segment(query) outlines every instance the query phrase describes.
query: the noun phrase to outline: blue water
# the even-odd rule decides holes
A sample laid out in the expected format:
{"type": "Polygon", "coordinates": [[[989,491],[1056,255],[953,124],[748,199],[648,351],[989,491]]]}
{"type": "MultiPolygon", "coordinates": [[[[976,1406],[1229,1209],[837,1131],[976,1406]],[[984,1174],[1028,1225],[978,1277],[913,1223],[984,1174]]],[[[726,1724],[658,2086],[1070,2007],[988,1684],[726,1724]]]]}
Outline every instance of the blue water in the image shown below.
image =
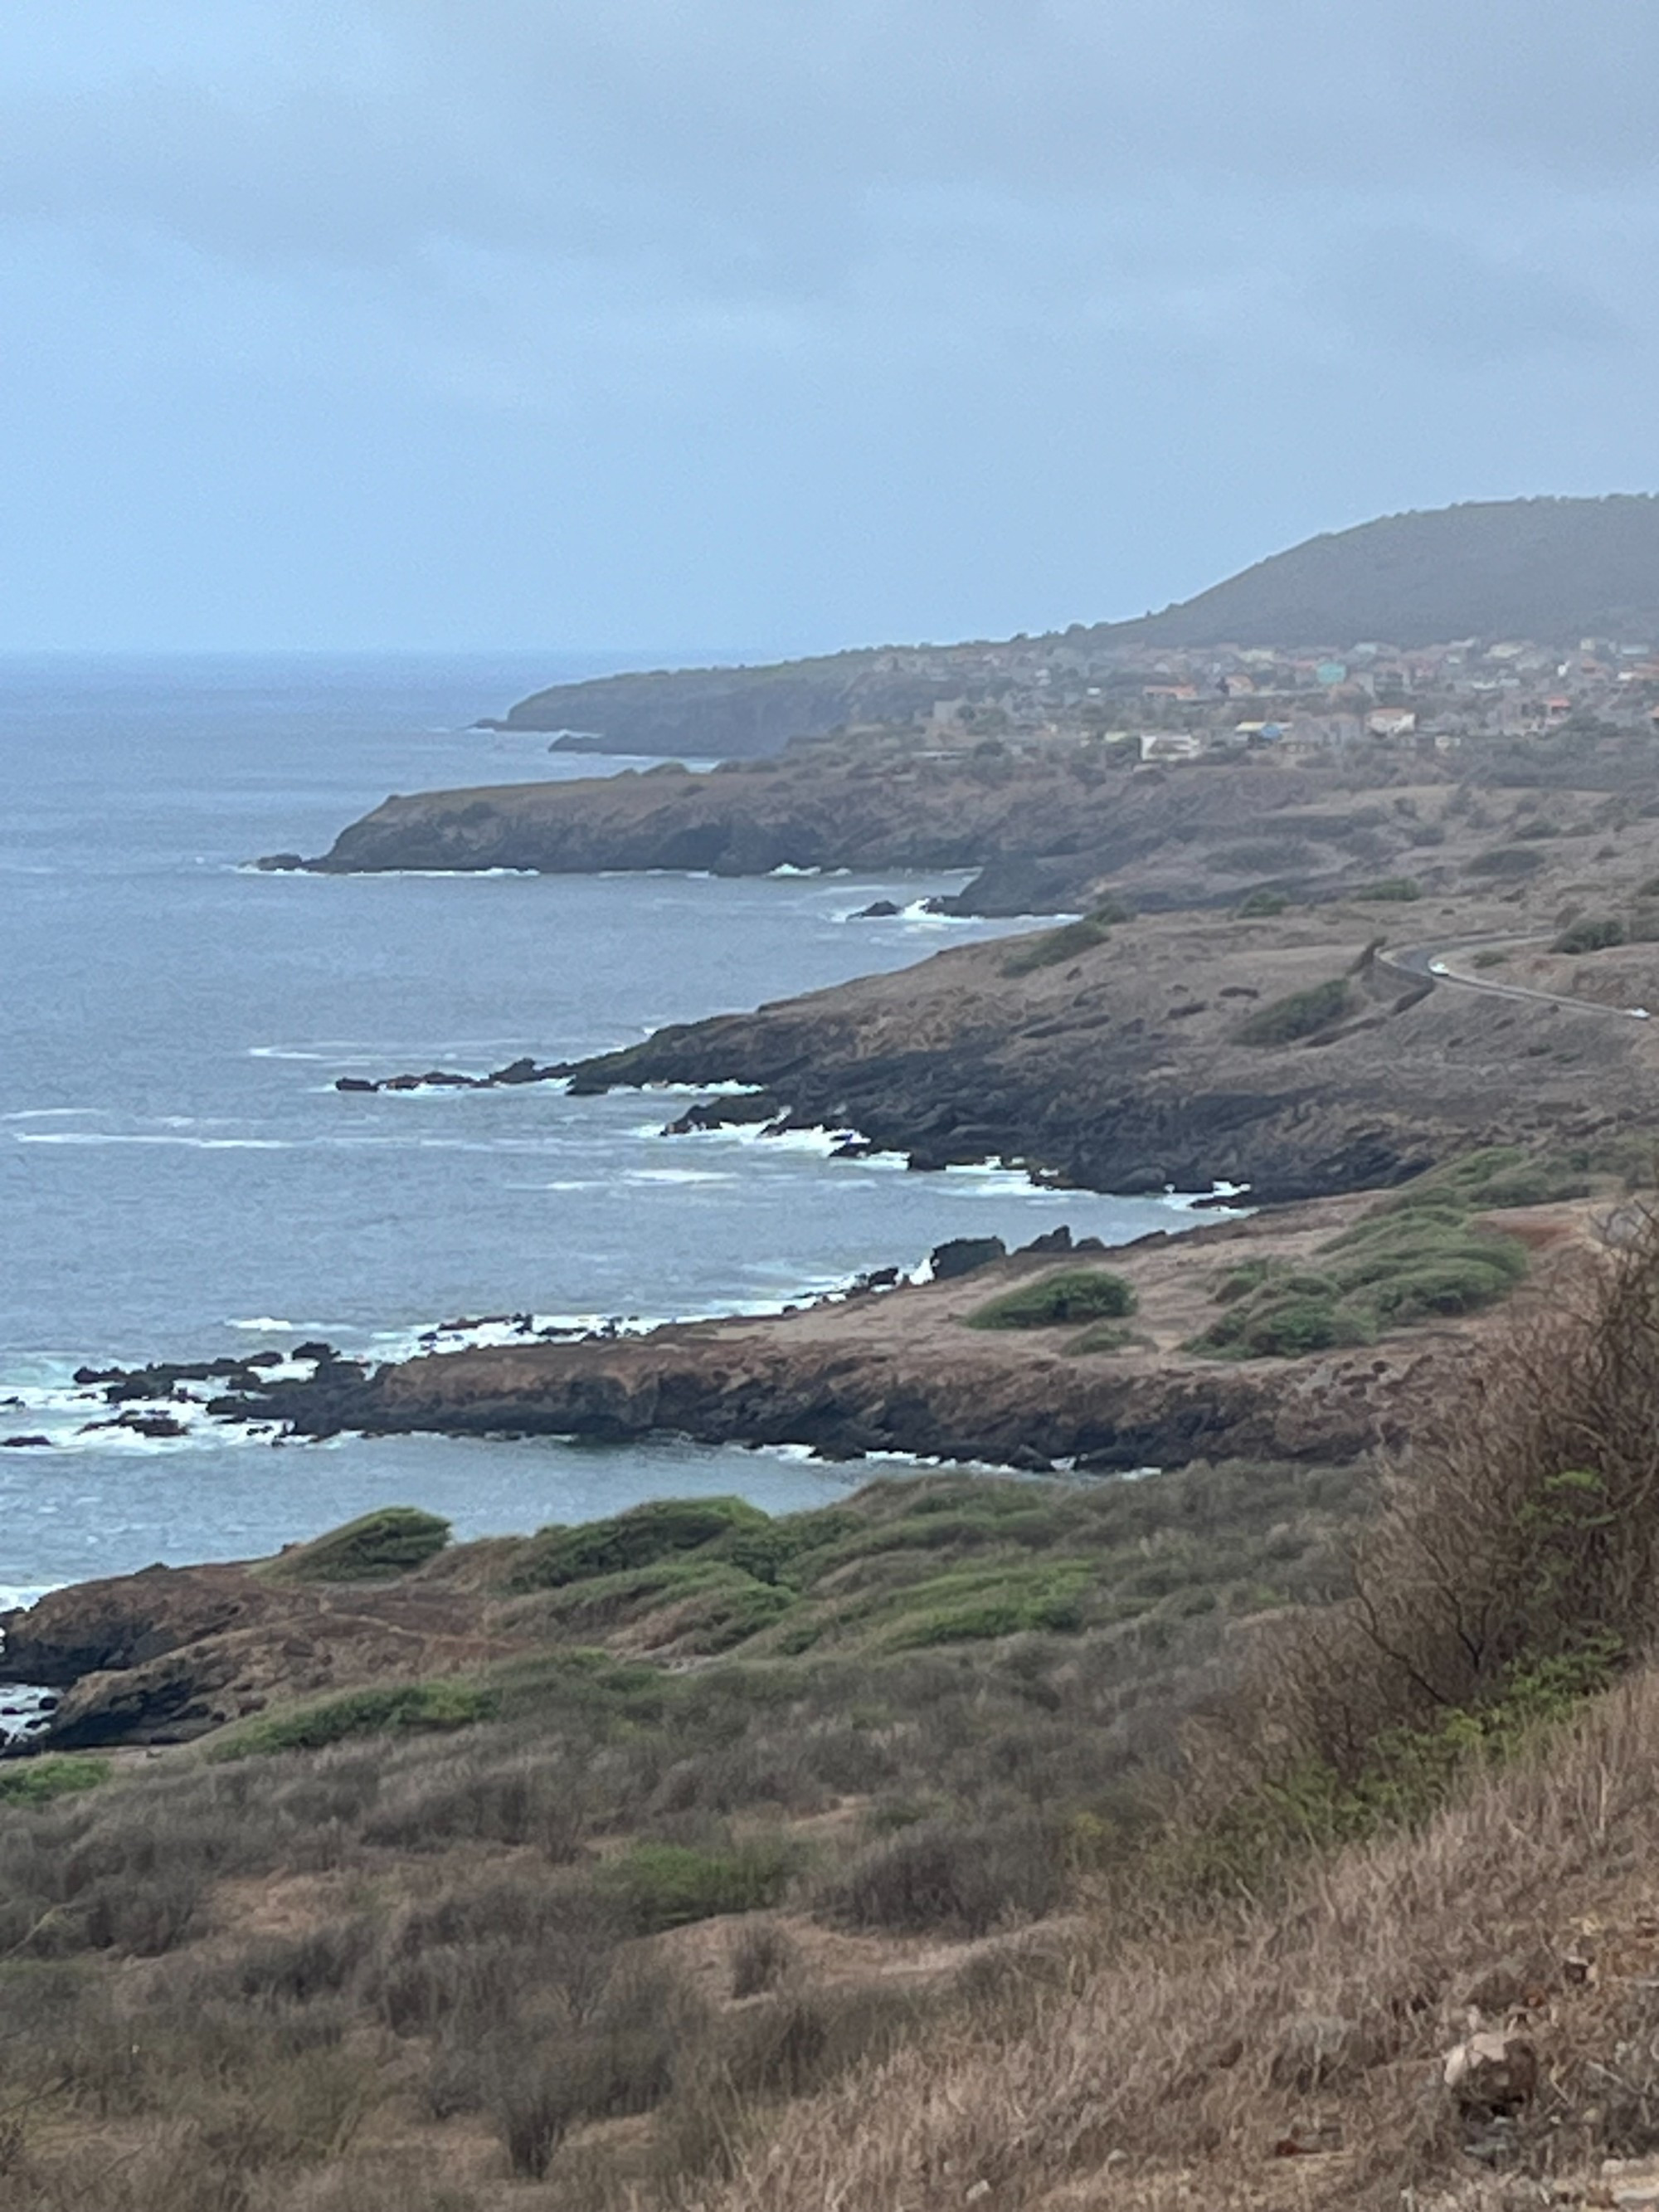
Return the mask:
{"type": "Polygon", "coordinates": [[[672,1443],[605,1449],[418,1438],[283,1447],[78,1432],[92,1412],[64,1395],[75,1364],[207,1356],[323,1334],[351,1351],[393,1353],[439,1319],[529,1310],[542,1316],[680,1316],[773,1304],[889,1261],[908,1266],[946,1236],[995,1232],[1015,1243],[1066,1218],[1079,1234],[1133,1235],[1179,1218],[1160,1202],[1042,1193],[1001,1172],[908,1176],[888,1163],[834,1163],[811,1144],[657,1134],[678,1103],[663,1093],[574,1100],[552,1089],[362,1097],[335,1092],[336,1074],[567,1057],[629,1042],[655,1027],[897,966],[1003,926],[848,919],[874,897],[912,902],[961,878],[316,878],[248,872],[259,853],[322,850],[342,825],[393,790],[613,772],[623,764],[548,756],[544,738],[467,730],[534,685],[593,665],[531,659],[0,660],[0,723],[9,803],[0,820],[0,1433],[50,1433],[51,1449],[0,1451],[0,1590],[185,1559],[257,1553],[389,1498],[449,1513],[463,1534],[532,1527],[672,1492],[738,1489],[773,1510],[825,1497],[847,1478],[786,1457],[672,1443]]]}

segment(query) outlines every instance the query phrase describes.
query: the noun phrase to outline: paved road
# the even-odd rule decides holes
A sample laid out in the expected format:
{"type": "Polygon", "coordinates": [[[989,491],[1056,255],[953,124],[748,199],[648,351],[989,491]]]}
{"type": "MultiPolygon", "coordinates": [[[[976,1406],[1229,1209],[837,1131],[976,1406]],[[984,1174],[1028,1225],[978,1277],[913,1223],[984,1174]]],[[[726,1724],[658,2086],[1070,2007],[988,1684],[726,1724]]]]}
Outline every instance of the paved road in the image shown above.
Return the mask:
{"type": "Polygon", "coordinates": [[[1455,970],[1449,963],[1464,954],[1473,955],[1485,950],[1504,950],[1549,943],[1550,933],[1534,933],[1521,935],[1488,936],[1382,950],[1377,955],[1378,963],[1413,978],[1422,978],[1515,1000],[1540,1001],[1583,1012],[1620,1019],[1648,1019],[1648,1009],[1608,1006],[1577,997],[1455,970]]]}

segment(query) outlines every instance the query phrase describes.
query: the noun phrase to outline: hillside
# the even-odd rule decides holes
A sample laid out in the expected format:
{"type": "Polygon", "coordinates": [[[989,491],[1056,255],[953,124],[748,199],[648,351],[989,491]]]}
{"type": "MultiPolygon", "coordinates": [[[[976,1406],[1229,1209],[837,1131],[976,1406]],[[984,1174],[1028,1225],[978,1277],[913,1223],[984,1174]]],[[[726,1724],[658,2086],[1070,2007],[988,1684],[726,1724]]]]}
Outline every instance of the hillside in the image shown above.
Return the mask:
{"type": "Polygon", "coordinates": [[[1659,497],[1643,495],[1492,501],[1388,516],[1289,548],[1154,616],[997,643],[874,648],[764,665],[630,673],[542,690],[513,706],[501,727],[570,733],[561,742],[615,752],[740,757],[777,752],[794,736],[818,736],[844,726],[908,720],[940,700],[984,701],[1046,690],[1063,674],[1075,684],[1106,678],[1136,650],[1219,646],[1344,647],[1374,640],[1407,648],[1461,638],[1528,638],[1565,647],[1589,635],[1643,641],[1659,629],[1659,497]]]}
{"type": "Polygon", "coordinates": [[[1316,537],[1143,621],[1111,626],[1106,633],[1123,641],[1171,646],[1350,645],[1370,639],[1409,647],[1467,636],[1529,638],[1565,647],[1588,635],[1643,639],[1659,624],[1659,498],[1620,495],[1602,499],[1534,499],[1468,504],[1381,518],[1344,532],[1316,537]]]}
{"type": "Polygon", "coordinates": [[[0,1765],[0,2201],[47,2212],[1514,2212],[1659,2202],[1658,1678],[1656,1674],[1659,1230],[1625,1210],[1418,1405],[1409,1449],[1381,1471],[1231,1462],[1123,1483],[891,1479],[777,1520],[733,1498],[659,1501],[601,1521],[456,1546],[431,1516],[388,1508],[262,1561],[147,1570],[5,1615],[7,1668],[64,1689],[52,1750],[0,1765]]]}

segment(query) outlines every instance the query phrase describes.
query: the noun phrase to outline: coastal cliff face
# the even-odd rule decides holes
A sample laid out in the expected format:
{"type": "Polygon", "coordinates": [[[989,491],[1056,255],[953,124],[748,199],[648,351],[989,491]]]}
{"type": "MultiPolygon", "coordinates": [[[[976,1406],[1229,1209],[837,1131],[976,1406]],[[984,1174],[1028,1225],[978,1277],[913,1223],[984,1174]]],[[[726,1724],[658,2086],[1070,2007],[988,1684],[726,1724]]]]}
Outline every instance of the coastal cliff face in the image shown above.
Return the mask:
{"type": "Polygon", "coordinates": [[[1539,1135],[1593,1143],[1649,1115],[1656,1048],[1645,1025],[1579,1009],[1419,983],[1368,957],[1373,915],[1333,907],[1317,916],[1246,921],[1150,915],[1027,973],[1007,943],[954,949],[908,971],[857,981],[741,1015],[666,1029],[639,1045],[577,1066],[571,1088],[734,1081],[763,1087],[803,1121],[851,1129],[927,1168],[999,1158],[1050,1172],[1062,1181],[1121,1194],[1246,1183],[1257,1200],[1282,1200],[1389,1184],[1473,1144],[1539,1135]],[[1248,1042],[1253,1013],[1332,986],[1343,1011],[1305,1036],[1269,1047],[1248,1042]]]}
{"type": "MultiPolygon", "coordinates": [[[[1316,1266],[1325,1241],[1354,1222],[1370,1201],[1352,1197],[1211,1224],[1067,1261],[1056,1249],[1029,1250],[934,1282],[858,1293],[782,1315],[665,1326],[641,1336],[480,1348],[389,1364],[348,1386],[288,1382],[243,1395],[241,1413],[320,1436],[340,1430],[565,1436],[614,1443],[668,1431],[712,1443],[805,1445],[832,1459],[890,1453],[1041,1471],[1061,1462],[1103,1474],[1230,1458],[1334,1464],[1401,1439],[1489,1322],[1480,1315],[1387,1333],[1374,1343],[1299,1358],[1227,1361],[1188,1348],[1214,1321],[1223,1271],[1263,1260],[1282,1268],[1316,1266]],[[1118,1274],[1133,1291],[1133,1323],[1108,1342],[1079,1343],[1077,1322],[1006,1330],[972,1325],[988,1301],[1078,1261],[1118,1274]]],[[[1583,1225],[1567,1208],[1531,1224],[1540,1248],[1575,1249],[1583,1225]]]]}
{"type": "Polygon", "coordinates": [[[323,873],[512,868],[558,873],[678,868],[741,877],[786,867],[877,872],[981,868],[981,880],[948,906],[964,914],[1007,915],[1084,909],[1109,878],[1151,905],[1230,902],[1242,883],[1268,878],[1329,889],[1377,873],[1411,849],[1423,826],[1416,812],[1354,807],[1352,787],[1331,771],[1228,768],[1127,772],[1073,752],[1013,763],[1000,756],[941,759],[805,746],[783,762],[703,775],[667,768],[608,778],[396,796],[342,832],[327,854],[304,865],[323,873]]]}

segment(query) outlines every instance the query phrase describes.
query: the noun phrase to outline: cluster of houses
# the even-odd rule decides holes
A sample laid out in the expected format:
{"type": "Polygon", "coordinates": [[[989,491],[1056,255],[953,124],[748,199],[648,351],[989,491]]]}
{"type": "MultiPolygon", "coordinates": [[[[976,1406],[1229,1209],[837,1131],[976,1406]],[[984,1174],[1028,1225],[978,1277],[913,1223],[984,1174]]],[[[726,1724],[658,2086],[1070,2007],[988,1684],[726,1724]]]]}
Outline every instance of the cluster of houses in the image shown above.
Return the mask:
{"type": "Polygon", "coordinates": [[[1146,762],[1187,759],[1219,750],[1268,750],[1291,759],[1377,745],[1450,752],[1469,737],[1530,737],[1562,728],[1569,734],[1659,726],[1659,649],[1644,641],[1586,637],[1571,652],[1528,641],[1461,641],[1407,651],[1374,641],[1331,652],[1229,647],[1176,650],[1105,645],[1067,636],[949,651],[949,677],[960,688],[919,718],[945,751],[990,738],[1030,743],[1090,738],[1136,747],[1146,762]]]}

